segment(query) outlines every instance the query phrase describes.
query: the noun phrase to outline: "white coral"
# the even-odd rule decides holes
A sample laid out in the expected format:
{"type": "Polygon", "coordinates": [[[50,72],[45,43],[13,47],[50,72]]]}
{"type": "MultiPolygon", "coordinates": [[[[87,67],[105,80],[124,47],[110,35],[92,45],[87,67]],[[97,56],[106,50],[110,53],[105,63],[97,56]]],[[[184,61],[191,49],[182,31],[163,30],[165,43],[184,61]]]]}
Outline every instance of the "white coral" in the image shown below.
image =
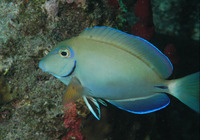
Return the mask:
{"type": "Polygon", "coordinates": [[[47,11],[48,17],[49,18],[51,18],[53,20],[57,18],[58,10],[58,2],[55,0],[48,0],[50,1],[46,1],[44,5],[42,5],[42,9],[43,8],[47,11]]]}

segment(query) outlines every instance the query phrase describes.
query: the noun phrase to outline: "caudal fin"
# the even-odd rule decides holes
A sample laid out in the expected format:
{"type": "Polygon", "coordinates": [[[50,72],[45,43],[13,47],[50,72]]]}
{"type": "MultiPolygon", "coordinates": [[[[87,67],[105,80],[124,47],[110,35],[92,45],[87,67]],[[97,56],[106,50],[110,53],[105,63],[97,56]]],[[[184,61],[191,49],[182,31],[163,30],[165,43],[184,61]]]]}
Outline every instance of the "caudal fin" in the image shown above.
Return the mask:
{"type": "Polygon", "coordinates": [[[199,113],[200,111],[200,107],[199,86],[199,80],[200,72],[198,72],[193,74],[192,74],[179,79],[173,80],[171,80],[169,84],[169,88],[170,94],[171,94],[177,98],[182,102],[188,106],[192,109],[199,113]]]}

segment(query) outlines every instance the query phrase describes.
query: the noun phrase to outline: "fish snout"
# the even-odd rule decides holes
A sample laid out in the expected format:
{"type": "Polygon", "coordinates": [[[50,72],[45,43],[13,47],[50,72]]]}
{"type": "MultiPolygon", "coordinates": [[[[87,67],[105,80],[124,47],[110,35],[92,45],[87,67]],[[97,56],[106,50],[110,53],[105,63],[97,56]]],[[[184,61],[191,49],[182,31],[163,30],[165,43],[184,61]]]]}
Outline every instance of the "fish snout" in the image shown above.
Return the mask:
{"type": "Polygon", "coordinates": [[[46,70],[44,66],[44,64],[42,60],[39,62],[39,68],[43,70],[45,73],[46,70]]]}

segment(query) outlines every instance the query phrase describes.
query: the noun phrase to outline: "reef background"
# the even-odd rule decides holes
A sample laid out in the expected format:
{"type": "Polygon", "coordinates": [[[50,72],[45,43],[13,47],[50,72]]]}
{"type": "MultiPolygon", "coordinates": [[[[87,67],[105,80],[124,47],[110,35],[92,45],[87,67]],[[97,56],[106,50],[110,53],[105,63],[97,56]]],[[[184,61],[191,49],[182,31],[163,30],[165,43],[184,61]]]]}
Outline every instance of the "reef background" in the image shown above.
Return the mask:
{"type": "Polygon", "coordinates": [[[171,104],[164,109],[150,114],[142,115],[132,114],[119,109],[109,104],[108,107],[101,106],[102,116],[100,121],[96,120],[88,110],[84,103],[80,98],[71,108],[66,111],[61,104],[62,96],[66,86],[54,77],[41,71],[38,66],[38,62],[59,42],[77,35],[86,28],[96,26],[107,26],[115,28],[131,34],[144,36],[157,47],[168,56],[174,65],[175,70],[173,74],[170,78],[178,78],[199,71],[199,51],[200,27],[199,14],[200,4],[198,0],[153,0],[148,3],[149,0],[141,0],[147,3],[142,5],[146,10],[140,8],[142,4],[137,4],[137,0],[47,0],[1,0],[0,3],[0,140],[33,140],[37,139],[46,140],[53,140],[57,139],[68,140],[76,139],[101,140],[174,140],[199,140],[199,115],[190,109],[175,98],[170,96],[171,100],[171,104]],[[139,10],[135,9],[139,6],[139,10]]]}

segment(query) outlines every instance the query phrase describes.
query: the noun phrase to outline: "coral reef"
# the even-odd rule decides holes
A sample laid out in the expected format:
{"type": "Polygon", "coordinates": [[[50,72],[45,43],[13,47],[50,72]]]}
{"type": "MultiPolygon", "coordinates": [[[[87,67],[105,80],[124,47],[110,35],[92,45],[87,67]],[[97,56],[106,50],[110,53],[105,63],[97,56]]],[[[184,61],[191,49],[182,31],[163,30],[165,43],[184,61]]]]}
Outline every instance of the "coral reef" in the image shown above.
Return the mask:
{"type": "Polygon", "coordinates": [[[58,42],[77,35],[86,28],[94,26],[107,26],[119,29],[128,33],[132,33],[131,28],[137,29],[134,34],[139,35],[140,32],[143,36],[149,34],[147,39],[151,39],[151,42],[167,55],[175,65],[177,63],[173,61],[174,56],[179,56],[176,74],[172,76],[179,77],[198,71],[199,71],[199,40],[198,5],[196,0],[189,1],[183,0],[151,0],[152,7],[149,7],[149,3],[145,4],[146,8],[134,8],[143,5],[140,0],[121,0],[117,1],[113,0],[78,0],[71,3],[66,0],[0,0],[0,77],[0,92],[0,139],[19,139],[23,140],[32,139],[46,139],[50,140],[61,139],[83,139],[92,140],[97,139],[111,140],[130,139],[134,140],[143,139],[165,140],[170,139],[179,139],[186,140],[190,139],[199,140],[199,115],[198,115],[172,97],[170,106],[161,111],[150,114],[142,115],[136,115],[118,109],[108,104],[108,107],[101,106],[102,117],[100,121],[96,120],[89,111],[81,99],[71,105],[70,108],[63,109],[62,102],[62,94],[67,87],[52,76],[41,71],[38,67],[38,63],[58,42]],[[151,34],[152,33],[152,21],[154,25],[155,30],[153,38],[151,34]],[[170,46],[172,43],[177,53],[170,46]],[[136,27],[131,27],[135,24],[136,27]]]}
{"type": "Polygon", "coordinates": [[[43,8],[47,11],[48,17],[49,18],[51,18],[53,20],[57,18],[58,10],[58,2],[55,0],[48,0],[50,1],[46,1],[44,4],[43,6],[42,4],[42,8],[43,8]]]}
{"type": "MultiPolygon", "coordinates": [[[[46,73],[42,72],[38,67],[38,63],[41,58],[45,56],[58,41],[64,40],[78,34],[87,27],[98,25],[110,26],[115,22],[111,21],[115,18],[111,9],[106,9],[106,6],[101,2],[88,1],[88,3],[85,3],[85,7],[79,7],[75,4],[69,4],[66,2],[57,0],[55,5],[54,11],[49,10],[47,5],[46,10],[44,6],[47,0],[34,1],[12,0],[1,0],[0,3],[1,20],[0,25],[0,74],[4,76],[2,83],[6,82],[9,88],[9,94],[1,94],[3,102],[0,107],[0,113],[2,117],[0,117],[0,139],[47,139],[49,140],[62,138],[69,129],[64,127],[64,113],[62,103],[62,97],[65,87],[60,81],[46,73]],[[15,99],[11,101],[11,98],[6,95],[16,95],[15,99]]],[[[83,108],[86,108],[82,102],[78,107],[78,114],[86,117],[89,112],[88,110],[82,111],[83,108]]],[[[6,88],[1,88],[1,91],[6,91],[6,88]]]]}
{"type": "MultiPolygon", "coordinates": [[[[4,76],[6,74],[13,63],[13,60],[10,58],[0,54],[0,73],[4,73],[4,76]]],[[[0,49],[1,51],[1,47],[0,49]]],[[[2,50],[1,52],[3,52],[2,50]]]]}
{"type": "Polygon", "coordinates": [[[120,5],[119,4],[118,0],[107,0],[107,4],[112,6],[117,9],[118,9],[120,5]]]}
{"type": "Polygon", "coordinates": [[[87,0],[66,0],[67,3],[71,3],[75,2],[77,4],[85,5],[86,1],[87,0]]]}
{"type": "Polygon", "coordinates": [[[0,43],[1,47],[3,42],[4,43],[12,36],[13,38],[17,38],[18,34],[17,35],[17,31],[19,28],[19,24],[16,24],[17,21],[15,20],[17,16],[19,13],[19,9],[18,5],[12,2],[8,3],[7,4],[5,0],[2,0],[0,3],[0,8],[1,6],[0,11],[1,11],[0,20],[1,18],[0,23],[0,41],[1,45],[0,43]]]}
{"type": "Polygon", "coordinates": [[[134,8],[134,12],[135,16],[139,18],[139,21],[135,24],[132,26],[132,32],[130,32],[134,35],[139,36],[147,40],[149,40],[153,37],[154,31],[153,19],[152,14],[151,1],[149,0],[137,0],[137,1],[134,8]]]}
{"type": "Polygon", "coordinates": [[[10,90],[6,83],[5,82],[3,78],[4,77],[0,77],[0,105],[7,103],[13,99],[13,97],[11,93],[10,95],[10,90]]]}
{"type": "Polygon", "coordinates": [[[190,38],[194,40],[199,40],[199,25],[197,12],[200,6],[198,2],[196,0],[192,0],[189,2],[186,0],[152,0],[153,19],[156,31],[157,32],[161,34],[173,35],[180,36],[184,36],[190,38]]]}
{"type": "Polygon", "coordinates": [[[63,137],[62,136],[62,140],[71,140],[75,139],[82,140],[86,140],[82,134],[81,135],[80,129],[81,123],[81,119],[77,114],[76,108],[76,104],[74,103],[70,103],[64,106],[64,107],[66,111],[65,110],[64,120],[64,124],[65,128],[68,128],[68,130],[67,134],[63,137]]]}

